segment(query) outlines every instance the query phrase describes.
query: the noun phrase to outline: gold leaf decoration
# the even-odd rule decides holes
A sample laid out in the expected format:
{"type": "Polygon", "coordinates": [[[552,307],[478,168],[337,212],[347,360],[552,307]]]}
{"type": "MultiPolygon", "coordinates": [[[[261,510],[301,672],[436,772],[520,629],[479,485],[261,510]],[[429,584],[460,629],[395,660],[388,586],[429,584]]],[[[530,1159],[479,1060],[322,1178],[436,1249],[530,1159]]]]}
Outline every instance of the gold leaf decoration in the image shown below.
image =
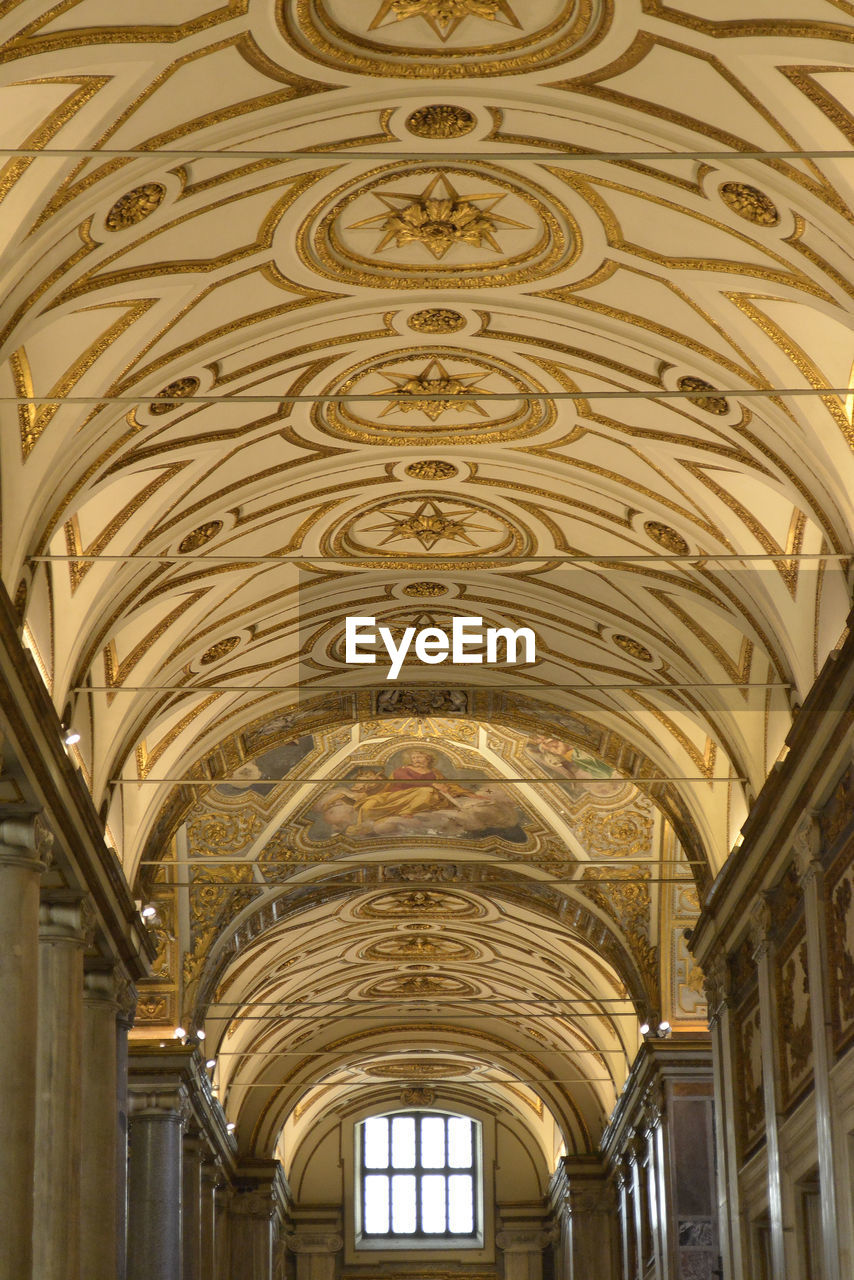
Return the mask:
{"type": "Polygon", "coordinates": [[[653,655],[649,649],[632,637],[622,634],[615,634],[612,638],[615,644],[632,657],[643,662],[649,662],[653,661],[653,655]]]}
{"type": "Polygon", "coordinates": [[[672,554],[677,555],[684,555],[689,553],[689,546],[687,542],[676,530],[662,522],[651,520],[644,523],[644,529],[650,538],[672,554]]]}
{"type": "Polygon", "coordinates": [[[679,377],[677,385],[680,391],[697,392],[688,397],[689,401],[709,413],[719,416],[729,414],[730,408],[727,399],[719,394],[714,386],[703,379],[693,376],[679,377]]]}
{"type": "Polygon", "coordinates": [[[118,199],[110,209],[105,218],[105,226],[112,231],[118,231],[126,229],[139,223],[149,216],[159,207],[166,195],[166,189],[161,183],[149,182],[133,188],[118,199]]]}
{"type": "Polygon", "coordinates": [[[411,113],[406,120],[406,127],[414,134],[419,137],[452,139],[466,135],[474,129],[477,120],[472,112],[464,108],[448,104],[435,104],[419,108],[411,113]]]}
{"type": "Polygon", "coordinates": [[[240,643],[240,636],[231,636],[219,641],[208,648],[199,660],[201,665],[209,665],[214,663],[231,653],[240,643]]]}
{"type": "Polygon", "coordinates": [[[429,459],[409,464],[406,468],[406,474],[414,479],[431,481],[450,478],[458,473],[457,467],[450,463],[440,460],[429,459]]]}
{"type": "Polygon", "coordinates": [[[197,550],[215,537],[222,530],[223,522],[219,520],[213,520],[200,525],[185,536],[177,547],[180,554],[187,554],[197,550]]]}
{"type": "Polygon", "coordinates": [[[447,592],[447,587],[440,583],[427,581],[412,582],[403,587],[403,593],[408,596],[418,598],[430,598],[445,595],[447,592]]]}
{"type": "Polygon", "coordinates": [[[465,318],[457,312],[449,308],[426,308],[414,313],[407,321],[409,327],[415,331],[437,334],[444,334],[458,331],[465,326],[465,318]]]}
{"type": "Polygon", "coordinates": [[[760,190],[752,185],[737,181],[730,181],[722,184],[719,188],[719,193],[724,202],[739,216],[757,225],[769,227],[776,225],[780,219],[779,211],[770,198],[760,190]]]}
{"type": "Polygon", "coordinates": [[[156,399],[149,404],[149,412],[154,415],[159,416],[172,412],[178,406],[176,401],[195,394],[201,384],[196,376],[187,376],[174,380],[161,389],[156,399]]]}

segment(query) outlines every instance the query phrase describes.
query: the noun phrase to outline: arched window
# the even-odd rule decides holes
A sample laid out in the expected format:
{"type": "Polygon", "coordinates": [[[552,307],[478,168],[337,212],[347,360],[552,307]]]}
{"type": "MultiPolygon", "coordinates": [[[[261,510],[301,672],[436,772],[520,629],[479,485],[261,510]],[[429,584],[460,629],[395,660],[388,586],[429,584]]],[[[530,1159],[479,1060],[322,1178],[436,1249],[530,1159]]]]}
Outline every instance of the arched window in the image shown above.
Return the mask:
{"type": "Polygon", "coordinates": [[[413,1241],[419,1248],[432,1242],[444,1244],[475,1245],[481,1242],[480,1123],[470,1117],[433,1111],[411,1111],[370,1117],[357,1126],[357,1237],[365,1243],[413,1241]]]}

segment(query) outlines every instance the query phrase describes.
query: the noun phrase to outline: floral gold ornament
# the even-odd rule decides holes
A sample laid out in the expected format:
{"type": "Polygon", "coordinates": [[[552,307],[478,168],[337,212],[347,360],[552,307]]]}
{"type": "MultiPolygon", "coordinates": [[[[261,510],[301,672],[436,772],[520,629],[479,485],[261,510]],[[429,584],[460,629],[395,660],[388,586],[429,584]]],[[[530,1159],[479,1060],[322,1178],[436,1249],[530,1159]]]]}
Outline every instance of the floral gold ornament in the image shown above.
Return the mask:
{"type": "Polygon", "coordinates": [[[409,131],[419,137],[452,139],[467,135],[474,129],[476,122],[475,114],[465,108],[448,104],[435,104],[418,108],[407,117],[406,126],[409,131]]]}
{"type": "MultiPolygon", "coordinates": [[[[384,417],[394,409],[405,413],[422,412],[434,423],[446,412],[462,413],[471,412],[487,417],[487,412],[478,402],[477,398],[466,394],[488,375],[484,374],[461,375],[451,374],[440,360],[434,358],[415,376],[405,373],[392,371],[379,373],[399,394],[389,401],[380,416],[384,417]]],[[[478,395],[489,395],[489,391],[479,390],[478,395]]]]}
{"type": "Polygon", "coordinates": [[[612,638],[615,644],[632,657],[643,662],[653,662],[653,654],[647,648],[634,638],[623,634],[614,634],[612,638]]]}
{"type": "Polygon", "coordinates": [[[703,379],[693,376],[679,377],[677,385],[679,390],[697,393],[687,397],[693,404],[707,412],[719,416],[727,415],[731,410],[727,399],[719,394],[714,386],[703,379]]]}
{"type": "Polygon", "coordinates": [[[179,554],[188,554],[199,549],[215,537],[223,527],[223,522],[219,520],[212,520],[200,525],[185,536],[179,544],[178,548],[179,554]]]}
{"type": "Polygon", "coordinates": [[[408,464],[405,470],[407,475],[414,479],[432,481],[451,478],[458,473],[458,468],[453,464],[439,459],[428,459],[408,464]]]}
{"type": "Polygon", "coordinates": [[[118,199],[106,214],[105,225],[110,231],[118,231],[126,229],[139,223],[149,216],[159,207],[166,195],[166,189],[161,183],[149,182],[133,188],[118,199]]]}
{"type": "Polygon", "coordinates": [[[446,595],[448,588],[441,583],[426,581],[411,582],[402,588],[405,595],[417,598],[430,598],[446,595]]]}
{"type": "Polygon", "coordinates": [[[157,398],[149,404],[149,411],[152,415],[161,416],[169,413],[178,407],[178,400],[194,395],[200,386],[200,380],[194,376],[185,376],[169,383],[158,392],[157,398]]]}
{"type": "Polygon", "coordinates": [[[754,186],[738,181],[730,181],[722,184],[719,188],[720,197],[735,213],[756,225],[768,227],[776,225],[780,219],[779,212],[771,199],[763,192],[754,186]]]}
{"type": "Polygon", "coordinates": [[[496,213],[495,209],[507,196],[502,192],[482,192],[463,196],[446,174],[436,173],[419,195],[406,192],[374,192],[375,198],[386,207],[384,212],[351,224],[350,230],[377,227],[382,234],[374,249],[378,254],[393,244],[397,248],[416,243],[423,246],[437,260],[442,260],[453,246],[460,243],[501,254],[502,248],[495,236],[505,227],[530,230],[530,226],[496,213]]]}
{"type": "Polygon", "coordinates": [[[522,28],[507,0],[383,0],[369,28],[373,30],[392,22],[418,18],[422,19],[442,42],[446,41],[467,18],[477,18],[505,23],[517,28],[522,28]]]}
{"type": "Polygon", "coordinates": [[[448,308],[427,308],[419,311],[410,316],[407,323],[410,328],[417,332],[424,332],[434,334],[444,334],[456,332],[465,327],[465,318],[457,312],[448,308]]]}
{"type": "Polygon", "coordinates": [[[643,526],[649,537],[673,555],[684,555],[689,553],[689,546],[686,540],[673,528],[659,521],[647,521],[643,526]]]}
{"type": "Polygon", "coordinates": [[[215,663],[229,654],[240,644],[240,636],[231,636],[219,641],[207,649],[199,660],[202,665],[209,665],[215,663]]]}

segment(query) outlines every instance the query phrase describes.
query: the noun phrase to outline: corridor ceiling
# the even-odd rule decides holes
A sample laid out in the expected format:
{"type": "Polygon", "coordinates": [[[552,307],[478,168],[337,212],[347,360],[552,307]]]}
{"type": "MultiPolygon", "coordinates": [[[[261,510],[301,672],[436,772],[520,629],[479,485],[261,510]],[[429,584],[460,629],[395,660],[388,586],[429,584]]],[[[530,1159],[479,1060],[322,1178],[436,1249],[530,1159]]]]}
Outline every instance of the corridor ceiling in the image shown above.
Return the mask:
{"type": "Polygon", "coordinates": [[[639,1043],[638,1017],[667,1018],[678,1032],[706,1026],[701,979],[684,938],[848,615],[852,520],[852,210],[853,5],[843,0],[682,0],[225,0],[8,0],[0,5],[2,76],[2,573],[29,647],[64,722],[82,736],[72,751],[137,898],[156,904],[157,964],[139,1002],[138,1033],[206,1025],[220,1094],[244,1150],[264,1155],[342,1098],[393,1100],[414,1089],[519,1113],[546,1153],[594,1150],[639,1043]],[[537,630],[537,661],[517,668],[406,668],[397,685],[341,661],[347,612],[392,626],[445,626],[455,613],[537,630]],[[394,788],[408,768],[445,788],[394,788]]]}

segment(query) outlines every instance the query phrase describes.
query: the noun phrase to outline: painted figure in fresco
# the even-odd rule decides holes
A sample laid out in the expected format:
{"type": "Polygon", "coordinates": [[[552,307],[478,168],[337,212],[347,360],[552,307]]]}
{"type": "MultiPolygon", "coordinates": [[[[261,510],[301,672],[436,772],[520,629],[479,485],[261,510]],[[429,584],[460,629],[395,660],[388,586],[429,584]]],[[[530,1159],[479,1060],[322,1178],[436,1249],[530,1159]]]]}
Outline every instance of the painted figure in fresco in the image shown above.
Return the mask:
{"type": "Polygon", "coordinates": [[[434,766],[436,757],[432,752],[415,748],[405,753],[404,764],[392,770],[391,777],[379,791],[366,796],[357,803],[358,819],[347,831],[357,833],[365,824],[373,824],[386,817],[399,816],[407,817],[427,811],[445,809],[456,803],[458,797],[475,794],[466,788],[444,781],[443,776],[434,766]]]}
{"type": "Polygon", "coordinates": [[[623,788],[624,782],[607,763],[558,739],[549,737],[540,737],[528,741],[527,748],[529,753],[554,775],[563,776],[574,781],[583,780],[587,786],[573,788],[580,795],[613,796],[623,788]]]}
{"type": "Polygon", "coordinates": [[[339,786],[314,804],[315,821],[311,834],[313,838],[322,840],[335,833],[357,838],[384,836],[472,837],[479,838],[491,835],[517,843],[524,843],[527,837],[520,824],[523,815],[514,800],[499,783],[463,785],[448,781],[439,766],[437,754],[420,746],[405,750],[389,773],[378,766],[358,766],[344,786],[339,786]]]}

